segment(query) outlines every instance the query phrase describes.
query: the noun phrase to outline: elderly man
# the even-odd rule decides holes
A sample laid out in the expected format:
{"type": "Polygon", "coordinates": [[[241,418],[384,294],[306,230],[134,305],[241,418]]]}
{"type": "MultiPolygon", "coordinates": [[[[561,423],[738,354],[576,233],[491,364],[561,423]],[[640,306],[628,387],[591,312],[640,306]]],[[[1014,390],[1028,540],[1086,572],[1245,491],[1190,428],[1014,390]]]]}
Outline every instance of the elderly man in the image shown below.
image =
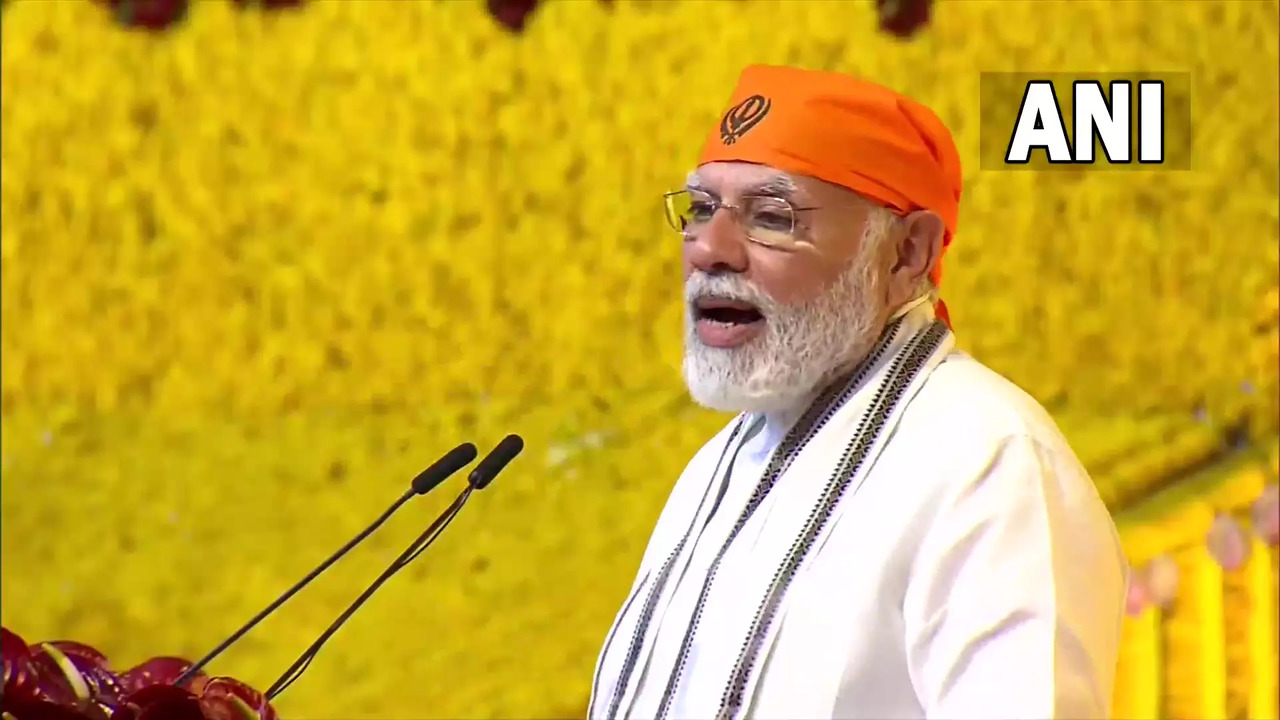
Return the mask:
{"type": "Polygon", "coordinates": [[[1103,718],[1109,713],[1127,572],[1114,526],[1090,479],[1045,411],[1014,385],[955,349],[944,307],[935,301],[940,257],[956,231],[961,174],[957,150],[944,124],[921,103],[847,75],[755,65],[744,70],[726,113],[710,135],[685,190],[667,195],[668,219],[683,237],[687,317],[684,377],[695,402],[739,415],[694,457],[672,492],[598,660],[589,714],[592,720],[894,718],[1103,718]]]}

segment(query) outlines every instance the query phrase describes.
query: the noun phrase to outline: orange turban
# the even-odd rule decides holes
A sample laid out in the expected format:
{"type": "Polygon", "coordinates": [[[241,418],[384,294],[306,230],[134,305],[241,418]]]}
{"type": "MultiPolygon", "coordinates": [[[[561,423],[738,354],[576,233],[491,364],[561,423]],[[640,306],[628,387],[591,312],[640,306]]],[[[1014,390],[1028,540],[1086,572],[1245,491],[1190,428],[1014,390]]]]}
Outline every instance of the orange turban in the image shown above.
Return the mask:
{"type": "MultiPolygon", "coordinates": [[[[924,105],[882,86],[847,75],[787,67],[754,65],[743,70],[722,121],[710,134],[702,150],[698,165],[719,161],[738,161],[762,164],[784,171],[814,177],[843,187],[902,214],[926,208],[940,216],[945,223],[944,252],[956,232],[961,185],[960,159],[950,133],[941,120],[924,105]]],[[[941,256],[929,273],[935,284],[941,281],[941,256]]],[[[938,303],[938,315],[948,321],[945,305],[938,303]]]]}

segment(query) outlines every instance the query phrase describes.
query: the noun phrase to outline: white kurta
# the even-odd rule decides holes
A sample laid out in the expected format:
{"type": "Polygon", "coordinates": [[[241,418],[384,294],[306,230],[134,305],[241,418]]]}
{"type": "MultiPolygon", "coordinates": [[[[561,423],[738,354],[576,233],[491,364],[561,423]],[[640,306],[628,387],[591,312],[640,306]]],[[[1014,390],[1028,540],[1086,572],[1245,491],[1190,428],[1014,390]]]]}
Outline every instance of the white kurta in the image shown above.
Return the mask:
{"type": "MultiPolygon", "coordinates": [[[[1050,418],[1030,397],[1003,378],[947,345],[904,406],[867,473],[845,496],[790,581],[754,670],[739,717],[776,718],[1086,719],[1108,717],[1117,654],[1127,571],[1115,528],[1091,481],[1050,418]]],[[[793,418],[745,417],[737,419],[698,453],[670,496],[646,553],[636,582],[600,657],[593,689],[592,720],[711,719],[722,706],[729,669],[745,644],[739,629],[758,614],[761,569],[795,536],[785,524],[827,478],[802,452],[725,549],[713,579],[714,599],[694,618],[709,570],[793,418]],[[636,622],[669,556],[668,590],[653,594],[653,617],[645,628],[636,622]],[[618,681],[633,644],[633,680],[623,688],[618,681]]],[[[813,453],[839,454],[839,446],[815,442],[813,453]]]]}

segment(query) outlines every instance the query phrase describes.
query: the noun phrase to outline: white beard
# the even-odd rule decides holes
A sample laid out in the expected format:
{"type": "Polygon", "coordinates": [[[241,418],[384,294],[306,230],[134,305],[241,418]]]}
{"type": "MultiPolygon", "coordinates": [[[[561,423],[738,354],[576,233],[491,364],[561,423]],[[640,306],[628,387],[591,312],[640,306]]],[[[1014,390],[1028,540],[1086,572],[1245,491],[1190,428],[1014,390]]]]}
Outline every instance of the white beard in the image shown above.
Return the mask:
{"type": "Polygon", "coordinates": [[[682,371],[691,396],[698,404],[717,411],[770,413],[789,410],[802,403],[840,371],[863,359],[878,338],[886,311],[877,264],[877,242],[863,244],[863,249],[835,282],[810,301],[796,305],[782,305],[739,275],[694,272],[686,281],[685,352],[682,371]],[[760,310],[765,319],[763,334],[734,349],[705,346],[698,338],[694,327],[693,301],[708,295],[748,302],[760,310]]]}

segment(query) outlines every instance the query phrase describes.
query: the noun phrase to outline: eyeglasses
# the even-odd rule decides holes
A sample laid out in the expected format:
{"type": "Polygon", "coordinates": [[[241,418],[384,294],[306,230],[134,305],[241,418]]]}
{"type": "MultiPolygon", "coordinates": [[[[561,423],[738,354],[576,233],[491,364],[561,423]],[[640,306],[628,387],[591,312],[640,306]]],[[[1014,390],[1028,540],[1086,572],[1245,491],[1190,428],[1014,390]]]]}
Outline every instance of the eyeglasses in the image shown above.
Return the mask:
{"type": "Polygon", "coordinates": [[[744,196],[738,204],[725,203],[704,193],[681,190],[664,194],[665,216],[669,224],[687,240],[701,231],[721,209],[729,210],[749,240],[763,246],[786,250],[796,249],[801,243],[796,237],[796,213],[819,209],[815,207],[796,207],[785,199],[771,196],[744,196]]]}

